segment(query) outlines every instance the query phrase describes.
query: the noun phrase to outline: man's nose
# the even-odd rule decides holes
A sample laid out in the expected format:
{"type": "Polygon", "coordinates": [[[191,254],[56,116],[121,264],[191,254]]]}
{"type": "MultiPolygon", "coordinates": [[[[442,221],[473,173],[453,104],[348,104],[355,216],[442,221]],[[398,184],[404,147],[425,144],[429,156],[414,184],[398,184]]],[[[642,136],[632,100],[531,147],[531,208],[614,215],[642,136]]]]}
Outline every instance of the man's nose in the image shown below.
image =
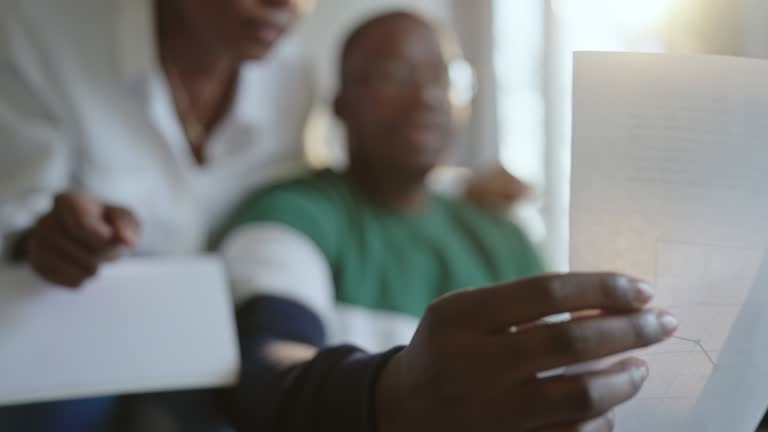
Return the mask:
{"type": "Polygon", "coordinates": [[[436,107],[442,105],[447,102],[448,96],[448,88],[442,83],[426,80],[418,80],[418,82],[414,83],[413,89],[413,93],[417,101],[421,104],[432,107],[436,107]]]}

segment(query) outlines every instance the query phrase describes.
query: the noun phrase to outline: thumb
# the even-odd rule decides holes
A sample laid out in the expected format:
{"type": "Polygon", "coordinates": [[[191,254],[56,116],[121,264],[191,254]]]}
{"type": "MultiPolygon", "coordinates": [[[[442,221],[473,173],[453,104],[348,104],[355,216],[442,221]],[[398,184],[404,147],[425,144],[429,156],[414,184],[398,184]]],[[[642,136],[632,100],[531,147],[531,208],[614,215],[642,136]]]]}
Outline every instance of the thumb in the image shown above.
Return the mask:
{"type": "Polygon", "coordinates": [[[124,208],[113,206],[106,206],[104,210],[104,217],[106,221],[113,229],[115,239],[126,246],[131,247],[135,246],[139,240],[140,230],[140,224],[134,215],[128,210],[124,208]]]}
{"type": "Polygon", "coordinates": [[[531,193],[531,187],[526,183],[514,177],[511,178],[509,182],[506,189],[508,195],[515,199],[520,198],[531,193]]]}

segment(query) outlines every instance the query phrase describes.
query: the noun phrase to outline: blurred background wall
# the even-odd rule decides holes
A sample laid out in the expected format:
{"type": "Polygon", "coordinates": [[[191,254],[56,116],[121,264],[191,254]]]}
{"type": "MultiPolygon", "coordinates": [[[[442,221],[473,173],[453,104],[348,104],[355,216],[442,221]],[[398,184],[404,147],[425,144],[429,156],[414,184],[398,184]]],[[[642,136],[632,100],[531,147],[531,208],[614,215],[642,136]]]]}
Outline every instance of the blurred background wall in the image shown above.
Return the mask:
{"type": "Polygon", "coordinates": [[[335,87],[338,47],[344,35],[358,22],[369,15],[396,8],[404,8],[425,14],[455,33],[467,60],[473,65],[478,85],[472,105],[473,117],[460,131],[449,163],[477,169],[499,162],[536,188],[533,195],[515,214],[540,246],[553,269],[566,269],[568,260],[568,199],[570,168],[570,124],[571,60],[574,51],[589,50],[691,53],[768,57],[768,1],[762,0],[331,0],[318,0],[314,11],[301,26],[298,37],[310,55],[314,66],[319,104],[308,132],[310,156],[321,164],[340,158],[343,152],[337,147],[342,135],[329,110],[335,87]]]}
{"type": "MultiPolygon", "coordinates": [[[[317,69],[320,100],[327,102],[332,98],[335,74],[336,49],[342,36],[364,16],[401,6],[427,14],[456,32],[465,56],[474,67],[479,86],[472,104],[473,118],[459,133],[456,149],[449,162],[472,168],[481,168],[499,161],[512,172],[534,186],[536,193],[515,213],[541,247],[553,268],[566,270],[568,259],[568,198],[570,170],[570,105],[572,54],[582,50],[664,52],[768,57],[768,1],[762,0],[430,0],[408,1],[369,0],[319,0],[313,15],[307,18],[300,34],[312,55],[317,69]]],[[[328,113],[321,110],[318,137],[339,137],[328,113]]],[[[318,140],[326,143],[339,141],[333,138],[318,140]]]]}
{"type": "MultiPolygon", "coordinates": [[[[379,12],[402,8],[426,15],[454,34],[464,56],[473,66],[478,90],[471,102],[472,116],[458,133],[455,149],[446,163],[477,169],[500,163],[534,187],[535,193],[514,213],[544,252],[553,269],[566,270],[568,261],[568,219],[570,164],[570,126],[571,61],[574,50],[597,50],[719,54],[768,58],[768,0],[315,0],[314,10],[303,21],[295,36],[295,43],[308,54],[318,102],[307,131],[307,155],[317,165],[333,164],[343,160],[342,133],[331,112],[331,103],[334,96],[339,45],[347,33],[363,19],[379,12]]],[[[0,16],[9,3],[22,0],[0,0],[0,16]]]]}

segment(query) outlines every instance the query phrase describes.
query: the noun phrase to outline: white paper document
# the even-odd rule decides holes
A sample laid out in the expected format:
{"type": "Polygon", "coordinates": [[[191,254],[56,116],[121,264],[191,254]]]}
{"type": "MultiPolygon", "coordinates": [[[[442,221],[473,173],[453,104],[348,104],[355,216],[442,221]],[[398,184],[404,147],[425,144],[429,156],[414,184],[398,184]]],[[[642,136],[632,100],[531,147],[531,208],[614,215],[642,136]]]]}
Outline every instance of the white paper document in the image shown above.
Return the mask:
{"type": "Polygon", "coordinates": [[[238,373],[239,359],[232,305],[225,274],[219,262],[211,257],[124,259],[102,268],[96,277],[77,290],[52,286],[43,282],[26,268],[0,268],[0,405],[116,394],[214,387],[233,383],[238,373]]]}
{"type": "Polygon", "coordinates": [[[768,62],[724,57],[597,53],[577,53],[575,58],[571,224],[571,262],[573,270],[602,270],[626,272],[653,282],[657,290],[655,305],[675,313],[682,324],[675,338],[638,354],[650,364],[651,375],[639,397],[618,410],[618,432],[753,432],[768,405],[768,182],[768,62]]]}

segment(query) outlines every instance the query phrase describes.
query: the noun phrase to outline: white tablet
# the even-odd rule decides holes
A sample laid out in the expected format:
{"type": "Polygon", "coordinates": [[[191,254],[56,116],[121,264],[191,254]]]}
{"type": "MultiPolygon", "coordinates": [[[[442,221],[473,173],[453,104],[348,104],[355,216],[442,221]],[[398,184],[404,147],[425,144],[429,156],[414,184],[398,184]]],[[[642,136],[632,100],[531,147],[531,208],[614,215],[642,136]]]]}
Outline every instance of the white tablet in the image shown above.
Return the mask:
{"type": "Polygon", "coordinates": [[[79,289],[72,290],[44,283],[26,267],[0,267],[0,405],[131,393],[176,390],[226,386],[235,382],[239,369],[239,357],[232,301],[222,264],[214,257],[185,257],[179,258],[124,259],[103,268],[97,276],[79,289]]]}

